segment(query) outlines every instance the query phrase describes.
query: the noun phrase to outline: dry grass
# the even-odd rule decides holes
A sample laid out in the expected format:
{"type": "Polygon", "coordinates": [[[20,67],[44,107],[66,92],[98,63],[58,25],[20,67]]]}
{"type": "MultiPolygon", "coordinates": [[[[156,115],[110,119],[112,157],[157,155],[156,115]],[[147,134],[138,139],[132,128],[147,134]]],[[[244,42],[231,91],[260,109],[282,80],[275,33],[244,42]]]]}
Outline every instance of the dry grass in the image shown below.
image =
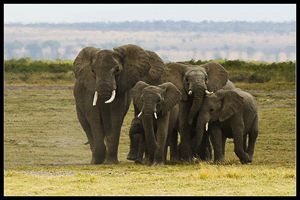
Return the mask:
{"type": "Polygon", "coordinates": [[[256,146],[253,163],[249,165],[241,165],[233,150],[233,141],[228,139],[226,153],[226,163],[222,165],[215,165],[208,163],[200,163],[189,165],[171,165],[150,167],[136,164],[126,160],[129,147],[128,129],[132,118],[132,106],[126,117],[122,130],[119,151],[120,165],[89,165],[91,154],[89,147],[82,144],[87,141],[85,134],[77,121],[72,90],[66,88],[51,90],[47,87],[39,87],[28,89],[22,87],[19,91],[14,88],[4,90],[4,195],[20,195],[24,196],[49,195],[83,195],[87,196],[100,195],[209,195],[217,196],[230,195],[258,196],[263,195],[296,195],[296,166],[295,158],[296,154],[295,107],[295,86],[285,86],[276,90],[268,85],[236,84],[242,88],[252,92],[257,98],[259,114],[259,134],[256,146]]]}

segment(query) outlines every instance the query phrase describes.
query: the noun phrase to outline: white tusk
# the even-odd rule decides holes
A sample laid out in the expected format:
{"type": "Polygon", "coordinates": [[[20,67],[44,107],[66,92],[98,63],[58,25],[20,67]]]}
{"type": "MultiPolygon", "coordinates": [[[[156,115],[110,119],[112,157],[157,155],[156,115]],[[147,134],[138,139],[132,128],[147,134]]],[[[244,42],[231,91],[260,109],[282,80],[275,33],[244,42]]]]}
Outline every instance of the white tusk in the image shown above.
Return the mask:
{"type": "Polygon", "coordinates": [[[113,89],[112,94],[109,100],[105,101],[105,103],[111,103],[115,98],[116,91],[114,90],[113,89]]]}
{"type": "Polygon", "coordinates": [[[192,95],[192,91],[190,90],[189,89],[188,95],[192,95]]]}
{"type": "Polygon", "coordinates": [[[208,121],[205,126],[205,129],[207,132],[208,128],[208,121]]]}
{"type": "Polygon", "coordinates": [[[155,111],[154,114],[154,116],[157,120],[157,115],[155,111]]]}
{"type": "Polygon", "coordinates": [[[205,93],[211,95],[209,94],[213,94],[214,93],[207,90],[205,90],[205,93]]]}
{"type": "Polygon", "coordinates": [[[142,114],[142,110],[138,115],[137,117],[139,118],[142,114]]]}
{"type": "Polygon", "coordinates": [[[96,104],[98,97],[98,93],[99,92],[95,91],[93,102],[93,106],[96,106],[96,104]]]}

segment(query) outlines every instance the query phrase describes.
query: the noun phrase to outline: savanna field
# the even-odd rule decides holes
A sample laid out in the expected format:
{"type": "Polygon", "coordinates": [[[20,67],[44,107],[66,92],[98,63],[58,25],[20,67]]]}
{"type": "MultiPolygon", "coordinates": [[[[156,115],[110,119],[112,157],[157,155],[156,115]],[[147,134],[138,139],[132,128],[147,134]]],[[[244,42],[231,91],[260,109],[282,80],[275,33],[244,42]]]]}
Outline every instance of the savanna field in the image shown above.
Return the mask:
{"type": "MultiPolygon", "coordinates": [[[[124,195],[147,195],[224,196],[236,195],[247,196],[296,196],[296,126],[295,62],[269,63],[217,60],[229,71],[230,79],[235,82],[236,86],[254,95],[257,101],[259,118],[259,133],[256,144],[253,162],[247,165],[242,165],[233,151],[233,139],[227,139],[225,158],[226,162],[221,165],[206,162],[158,166],[151,166],[138,165],[126,159],[129,148],[129,138],[128,133],[133,113],[132,105],[125,118],[122,128],[118,155],[120,163],[116,165],[90,165],[91,153],[89,146],[83,144],[88,140],[77,119],[73,94],[74,75],[72,71],[72,61],[33,61],[29,59],[5,60],[4,89],[4,195],[9,196],[61,196],[65,195],[70,196],[77,195],[90,196],[111,195],[115,196],[124,195]]],[[[191,60],[191,64],[200,64],[204,62],[191,60]]]]}

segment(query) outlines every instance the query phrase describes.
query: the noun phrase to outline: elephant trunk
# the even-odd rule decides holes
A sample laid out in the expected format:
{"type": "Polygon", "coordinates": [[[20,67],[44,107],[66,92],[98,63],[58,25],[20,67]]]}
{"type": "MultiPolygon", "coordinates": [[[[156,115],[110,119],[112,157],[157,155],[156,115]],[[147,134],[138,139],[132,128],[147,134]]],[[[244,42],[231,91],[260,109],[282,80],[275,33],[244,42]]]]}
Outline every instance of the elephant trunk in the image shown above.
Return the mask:
{"type": "Polygon", "coordinates": [[[158,146],[156,142],[154,130],[153,123],[153,115],[151,114],[152,115],[147,114],[143,114],[143,125],[145,133],[146,147],[146,149],[149,155],[150,162],[152,162],[154,157],[154,153],[158,146]]]}
{"type": "Polygon", "coordinates": [[[191,125],[196,114],[200,109],[202,104],[204,93],[205,92],[199,91],[198,92],[194,92],[193,102],[189,113],[188,119],[188,123],[191,125]]]}
{"type": "Polygon", "coordinates": [[[195,142],[194,147],[196,149],[200,148],[201,142],[202,144],[203,135],[207,132],[208,128],[208,126],[209,116],[204,113],[200,111],[199,116],[201,116],[202,117],[198,117],[197,122],[196,128],[196,132],[195,139],[193,141],[195,142]]]}

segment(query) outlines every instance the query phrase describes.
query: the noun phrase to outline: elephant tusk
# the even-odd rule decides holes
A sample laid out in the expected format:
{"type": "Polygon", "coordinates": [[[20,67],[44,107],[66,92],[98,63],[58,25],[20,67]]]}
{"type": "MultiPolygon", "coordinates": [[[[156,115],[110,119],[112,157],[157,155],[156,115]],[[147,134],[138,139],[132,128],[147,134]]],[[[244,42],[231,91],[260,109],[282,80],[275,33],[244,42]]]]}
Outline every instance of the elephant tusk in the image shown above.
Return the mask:
{"type": "Polygon", "coordinates": [[[208,128],[208,121],[205,126],[205,129],[207,132],[208,128]]]}
{"type": "Polygon", "coordinates": [[[93,106],[96,106],[96,104],[98,97],[98,93],[99,92],[95,91],[93,102],[93,106]]]}
{"type": "Polygon", "coordinates": [[[192,95],[192,90],[189,90],[188,95],[192,95]]]}
{"type": "Polygon", "coordinates": [[[137,117],[139,118],[142,114],[142,110],[138,115],[137,117]]]}
{"type": "Polygon", "coordinates": [[[157,120],[157,114],[158,113],[154,112],[154,116],[157,120]]]}
{"type": "Polygon", "coordinates": [[[112,94],[109,100],[105,101],[105,103],[110,103],[115,99],[116,91],[114,90],[113,89],[112,94]]]}
{"type": "Polygon", "coordinates": [[[207,90],[205,90],[205,93],[209,95],[212,94],[214,93],[207,90]]]}

